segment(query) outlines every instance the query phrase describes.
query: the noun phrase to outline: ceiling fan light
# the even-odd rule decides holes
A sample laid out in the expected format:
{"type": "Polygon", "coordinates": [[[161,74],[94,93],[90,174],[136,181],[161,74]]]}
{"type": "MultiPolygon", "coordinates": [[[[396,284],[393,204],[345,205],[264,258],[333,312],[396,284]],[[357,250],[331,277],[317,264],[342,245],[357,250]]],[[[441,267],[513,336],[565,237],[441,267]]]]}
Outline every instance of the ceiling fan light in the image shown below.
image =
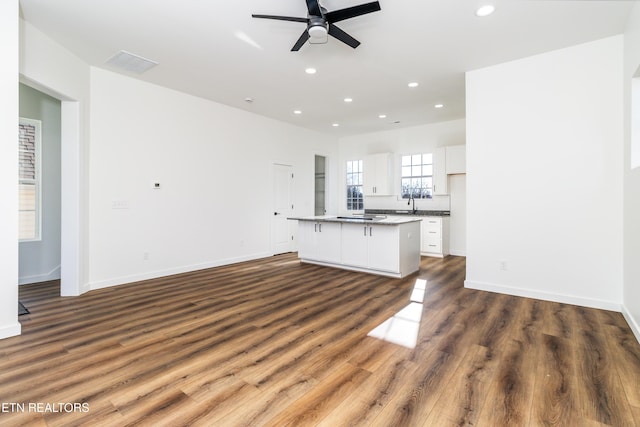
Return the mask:
{"type": "Polygon", "coordinates": [[[318,25],[314,26],[311,26],[308,30],[309,36],[313,39],[323,39],[327,38],[327,30],[324,26],[318,25]]]}

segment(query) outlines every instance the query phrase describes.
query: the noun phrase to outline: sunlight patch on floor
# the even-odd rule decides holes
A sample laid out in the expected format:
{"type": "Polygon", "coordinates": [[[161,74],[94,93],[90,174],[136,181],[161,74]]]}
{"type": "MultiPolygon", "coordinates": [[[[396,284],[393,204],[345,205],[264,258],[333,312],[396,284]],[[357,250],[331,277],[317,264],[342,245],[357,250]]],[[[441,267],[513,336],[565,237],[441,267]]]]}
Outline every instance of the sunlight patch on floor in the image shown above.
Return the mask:
{"type": "Polygon", "coordinates": [[[426,280],[422,279],[417,279],[410,298],[410,303],[391,317],[368,333],[368,336],[380,339],[409,348],[415,348],[419,331],[423,308],[423,304],[426,287],[426,280]]]}

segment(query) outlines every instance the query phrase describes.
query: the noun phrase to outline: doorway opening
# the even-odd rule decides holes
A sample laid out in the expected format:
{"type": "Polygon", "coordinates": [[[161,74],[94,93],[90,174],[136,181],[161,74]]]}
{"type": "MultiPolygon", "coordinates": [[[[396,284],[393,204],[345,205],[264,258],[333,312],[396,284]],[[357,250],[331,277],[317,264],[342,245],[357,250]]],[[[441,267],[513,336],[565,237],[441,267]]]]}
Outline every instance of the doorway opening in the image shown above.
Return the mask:
{"type": "Polygon", "coordinates": [[[85,241],[85,225],[84,214],[86,210],[87,190],[82,186],[86,173],[81,166],[85,158],[85,153],[81,141],[81,105],[77,100],[25,76],[21,74],[19,82],[56,100],[60,103],[59,127],[60,131],[60,153],[58,165],[60,172],[60,199],[59,203],[60,215],[60,243],[59,247],[60,257],[59,263],[60,291],[61,296],[76,296],[88,291],[90,287],[85,276],[86,270],[83,266],[85,259],[85,254],[81,249],[85,241]]]}
{"type": "Polygon", "coordinates": [[[61,271],[61,101],[34,88],[20,83],[19,94],[20,135],[19,140],[20,150],[20,226],[19,257],[19,284],[21,285],[59,280],[61,271]],[[30,129],[38,129],[35,133],[30,129]]]}

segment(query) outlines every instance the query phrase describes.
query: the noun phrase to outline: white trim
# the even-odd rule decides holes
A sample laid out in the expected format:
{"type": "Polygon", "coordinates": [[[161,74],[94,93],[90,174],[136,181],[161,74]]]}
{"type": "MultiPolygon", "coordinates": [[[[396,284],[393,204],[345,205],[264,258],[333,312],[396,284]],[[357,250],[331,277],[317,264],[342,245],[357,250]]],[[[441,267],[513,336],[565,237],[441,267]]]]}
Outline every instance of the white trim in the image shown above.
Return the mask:
{"type": "Polygon", "coordinates": [[[490,283],[465,280],[464,285],[465,288],[487,291],[516,296],[562,303],[606,310],[621,312],[622,304],[612,301],[598,300],[561,294],[542,292],[529,289],[524,289],[490,283]]]}
{"type": "Polygon", "coordinates": [[[60,279],[60,275],[61,267],[62,266],[58,265],[48,273],[36,275],[19,277],[19,285],[23,285],[35,283],[43,282],[60,279]]]}
{"type": "Polygon", "coordinates": [[[327,262],[303,258],[300,258],[300,262],[310,264],[335,268],[372,274],[395,278],[403,278],[412,274],[420,270],[418,269],[408,272],[405,274],[392,272],[388,271],[376,270],[364,267],[360,267],[337,263],[327,262]]]}
{"type": "Polygon", "coordinates": [[[89,290],[84,267],[87,263],[87,252],[82,250],[85,237],[87,233],[85,225],[86,199],[83,190],[83,182],[88,173],[83,166],[83,156],[85,155],[80,135],[81,127],[81,106],[79,102],[62,100],[61,105],[61,267],[61,283],[60,288],[61,296],[77,296],[89,290]]]}
{"type": "Polygon", "coordinates": [[[89,283],[90,290],[94,290],[151,279],[201,270],[249,261],[274,256],[269,252],[263,252],[250,255],[239,257],[225,259],[212,262],[191,265],[163,270],[159,270],[136,275],[124,276],[106,280],[89,283]]]}
{"type": "Polygon", "coordinates": [[[466,257],[466,251],[460,250],[458,250],[450,249],[450,255],[457,256],[459,256],[466,257]]]}
{"type": "Polygon", "coordinates": [[[622,306],[622,313],[629,326],[633,333],[639,344],[640,342],[640,326],[633,317],[624,304],[622,306]]]}
{"type": "MultiPolygon", "coordinates": [[[[0,328],[0,339],[2,339],[20,335],[21,333],[21,324],[18,322],[12,325],[6,326],[0,328]]],[[[17,301],[16,303],[16,308],[17,306],[17,301]]]]}

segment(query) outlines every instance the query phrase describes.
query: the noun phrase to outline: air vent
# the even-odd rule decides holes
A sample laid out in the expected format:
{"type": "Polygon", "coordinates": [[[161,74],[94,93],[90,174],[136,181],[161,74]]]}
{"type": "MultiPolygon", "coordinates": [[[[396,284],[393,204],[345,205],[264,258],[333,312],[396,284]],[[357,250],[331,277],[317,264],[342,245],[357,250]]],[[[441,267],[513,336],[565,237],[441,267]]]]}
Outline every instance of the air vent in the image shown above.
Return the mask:
{"type": "Polygon", "coordinates": [[[138,74],[142,74],[158,64],[157,62],[150,60],[123,50],[121,50],[106,61],[107,64],[111,65],[124,70],[138,74]]]}

